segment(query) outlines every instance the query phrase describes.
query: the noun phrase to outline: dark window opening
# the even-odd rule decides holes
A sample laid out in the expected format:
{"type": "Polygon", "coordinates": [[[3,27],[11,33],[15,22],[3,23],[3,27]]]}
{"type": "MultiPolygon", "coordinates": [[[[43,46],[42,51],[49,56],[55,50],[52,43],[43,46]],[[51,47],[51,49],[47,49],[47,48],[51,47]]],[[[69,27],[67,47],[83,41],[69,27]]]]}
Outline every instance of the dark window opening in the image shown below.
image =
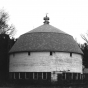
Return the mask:
{"type": "Polygon", "coordinates": [[[43,79],[47,80],[45,79],[47,79],[47,73],[45,72],[42,73],[43,79]]]}
{"type": "Polygon", "coordinates": [[[41,80],[42,78],[42,72],[39,72],[38,75],[38,79],[41,80]]]}
{"type": "Polygon", "coordinates": [[[71,73],[71,79],[73,79],[73,73],[71,73]]]}
{"type": "Polygon", "coordinates": [[[33,72],[30,72],[29,74],[29,78],[30,80],[34,79],[33,74],[33,72]]]}
{"type": "Polygon", "coordinates": [[[25,77],[27,80],[30,76],[30,75],[27,71],[27,73],[25,73],[25,77]]]}
{"type": "Polygon", "coordinates": [[[50,57],[52,54],[52,52],[50,52],[50,57]]]}
{"type": "Polygon", "coordinates": [[[72,57],[72,53],[70,53],[70,57],[72,57]]]}
{"type": "Polygon", "coordinates": [[[28,55],[30,55],[30,52],[28,52],[28,55]]]}
{"type": "Polygon", "coordinates": [[[67,73],[66,76],[66,78],[67,80],[71,80],[71,73],[67,73]]]}
{"type": "Polygon", "coordinates": [[[83,75],[82,73],[80,79],[82,79],[82,81],[85,77],[84,73],[83,75]]]}
{"type": "Polygon", "coordinates": [[[77,78],[77,73],[73,73],[73,80],[76,80],[77,78]]]}
{"type": "Polygon", "coordinates": [[[81,74],[79,72],[78,75],[78,81],[81,77],[81,74]]]}
{"type": "Polygon", "coordinates": [[[62,75],[62,79],[65,80],[66,78],[66,73],[63,73],[62,75]]]}
{"type": "Polygon", "coordinates": [[[20,73],[16,72],[14,74],[14,79],[19,79],[19,74],[20,73]]]}
{"type": "Polygon", "coordinates": [[[34,73],[33,74],[33,79],[38,79],[38,73],[36,72],[34,73]]]}
{"type": "Polygon", "coordinates": [[[47,80],[51,80],[51,72],[47,72],[47,80]]]}
{"type": "Polygon", "coordinates": [[[20,72],[19,75],[19,79],[24,79],[25,78],[25,74],[22,72],[20,72]]]}
{"type": "Polygon", "coordinates": [[[60,73],[56,76],[58,77],[58,81],[61,81],[62,79],[62,73],[60,73]]]}

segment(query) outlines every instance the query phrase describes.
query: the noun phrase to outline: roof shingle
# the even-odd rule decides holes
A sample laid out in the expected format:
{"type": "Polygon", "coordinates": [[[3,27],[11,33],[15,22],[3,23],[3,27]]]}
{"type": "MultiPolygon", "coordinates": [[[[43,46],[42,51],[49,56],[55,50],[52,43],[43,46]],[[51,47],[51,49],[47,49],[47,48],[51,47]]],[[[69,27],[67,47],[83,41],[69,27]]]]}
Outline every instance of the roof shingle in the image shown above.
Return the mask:
{"type": "Polygon", "coordinates": [[[71,35],[69,35],[62,31],[48,24],[43,24],[45,25],[41,25],[41,26],[36,28],[31,31],[20,36],[19,38],[12,48],[9,53],[19,52],[30,51],[51,51],[66,52],[72,52],[76,53],[83,54],[81,50],[76,42],[71,35]]]}

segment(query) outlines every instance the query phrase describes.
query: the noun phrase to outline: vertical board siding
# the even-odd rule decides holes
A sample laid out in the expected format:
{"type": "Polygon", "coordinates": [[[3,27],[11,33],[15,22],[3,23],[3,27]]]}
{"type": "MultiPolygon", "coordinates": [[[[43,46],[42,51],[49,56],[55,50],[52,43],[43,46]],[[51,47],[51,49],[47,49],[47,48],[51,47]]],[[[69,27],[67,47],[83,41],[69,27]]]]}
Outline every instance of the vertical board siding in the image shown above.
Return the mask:
{"type": "Polygon", "coordinates": [[[82,73],[82,58],[80,54],[76,54],[72,53],[72,57],[70,57],[70,53],[58,52],[53,52],[51,57],[50,55],[50,52],[31,52],[29,56],[28,53],[29,52],[25,52],[23,53],[19,53],[14,55],[16,56],[10,55],[10,59],[9,72],[45,72],[60,71],[65,71],[82,73]]]}

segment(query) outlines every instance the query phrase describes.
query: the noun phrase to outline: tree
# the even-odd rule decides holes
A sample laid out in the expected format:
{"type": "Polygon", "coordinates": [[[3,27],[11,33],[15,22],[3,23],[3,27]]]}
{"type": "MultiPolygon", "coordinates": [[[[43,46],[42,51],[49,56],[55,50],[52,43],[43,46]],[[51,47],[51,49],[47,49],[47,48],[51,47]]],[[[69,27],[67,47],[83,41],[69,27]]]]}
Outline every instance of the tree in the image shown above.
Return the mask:
{"type": "Polygon", "coordinates": [[[7,24],[9,17],[8,13],[3,10],[0,10],[0,83],[2,79],[4,82],[8,77],[9,73],[8,75],[9,69],[9,54],[8,53],[11,48],[15,42],[14,39],[9,38],[14,36],[13,35],[15,31],[15,27],[12,25],[8,25],[8,22],[7,24]]]}
{"type": "Polygon", "coordinates": [[[9,17],[8,13],[3,10],[0,10],[0,34],[6,34],[10,36],[11,38],[15,32],[15,27],[12,25],[8,25],[7,22],[9,17]]]}
{"type": "Polygon", "coordinates": [[[87,69],[88,67],[88,47],[87,43],[83,43],[85,44],[78,44],[80,48],[83,52],[84,53],[83,56],[83,67],[84,65],[87,69]]]}
{"type": "Polygon", "coordinates": [[[81,34],[82,39],[86,42],[86,44],[85,42],[82,46],[81,44],[81,47],[80,47],[84,54],[83,57],[83,63],[86,68],[88,68],[88,40],[87,36],[88,38],[88,33],[86,33],[86,35],[81,34]]]}
{"type": "Polygon", "coordinates": [[[86,36],[87,36],[88,36],[88,34],[87,32],[85,37],[85,35],[81,34],[82,39],[88,44],[88,40],[86,36]]]}

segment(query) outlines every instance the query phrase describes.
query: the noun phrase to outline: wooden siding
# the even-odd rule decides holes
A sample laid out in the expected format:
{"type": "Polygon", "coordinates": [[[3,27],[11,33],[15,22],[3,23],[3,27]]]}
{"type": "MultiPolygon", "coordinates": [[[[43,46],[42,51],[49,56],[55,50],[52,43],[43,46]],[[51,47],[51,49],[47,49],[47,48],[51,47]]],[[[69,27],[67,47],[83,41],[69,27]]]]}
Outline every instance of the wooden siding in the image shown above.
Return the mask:
{"type": "Polygon", "coordinates": [[[71,57],[70,54],[71,53],[57,52],[54,53],[54,51],[51,56],[50,53],[51,52],[30,52],[30,55],[28,55],[28,52],[23,53],[25,52],[21,53],[12,54],[10,55],[10,59],[9,72],[49,72],[58,71],[56,72],[60,71],[73,72],[83,73],[82,72],[82,58],[80,54],[73,54],[73,52],[71,57]]]}

